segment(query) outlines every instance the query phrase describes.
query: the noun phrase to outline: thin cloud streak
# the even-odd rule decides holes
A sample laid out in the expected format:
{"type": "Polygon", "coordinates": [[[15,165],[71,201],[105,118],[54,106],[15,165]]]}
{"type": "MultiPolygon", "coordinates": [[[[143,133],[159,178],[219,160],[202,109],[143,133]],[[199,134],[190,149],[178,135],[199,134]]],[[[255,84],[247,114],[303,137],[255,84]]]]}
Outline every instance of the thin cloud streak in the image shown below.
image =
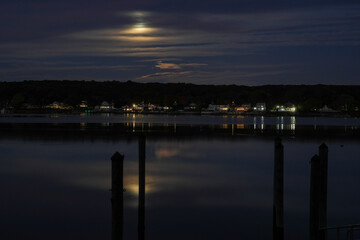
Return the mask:
{"type": "Polygon", "coordinates": [[[163,80],[165,76],[165,78],[171,77],[172,78],[187,75],[192,73],[192,71],[185,71],[181,72],[161,72],[145,75],[138,78],[136,79],[140,80],[152,78],[151,79],[157,78],[157,79],[157,80],[161,80],[161,78],[159,78],[157,77],[162,77],[163,80]]]}
{"type": "Polygon", "coordinates": [[[207,64],[201,63],[182,63],[184,64],[170,63],[168,62],[166,63],[162,61],[158,61],[155,67],[161,69],[174,69],[172,70],[183,69],[185,67],[189,67],[196,68],[204,66],[207,66],[207,64]]]}
{"type": "Polygon", "coordinates": [[[172,63],[164,63],[161,61],[159,61],[155,67],[161,69],[179,69],[183,68],[178,64],[172,63]]]}
{"type": "Polygon", "coordinates": [[[274,76],[280,76],[289,73],[289,70],[283,69],[275,70],[269,69],[271,70],[264,70],[257,72],[244,70],[240,71],[231,71],[227,70],[221,71],[195,71],[173,72],[158,72],[142,76],[137,78],[138,81],[143,82],[169,82],[173,83],[180,82],[187,83],[210,84],[232,84],[236,82],[243,85],[258,85],[257,78],[260,77],[265,81],[270,77],[271,78],[274,76]]]}

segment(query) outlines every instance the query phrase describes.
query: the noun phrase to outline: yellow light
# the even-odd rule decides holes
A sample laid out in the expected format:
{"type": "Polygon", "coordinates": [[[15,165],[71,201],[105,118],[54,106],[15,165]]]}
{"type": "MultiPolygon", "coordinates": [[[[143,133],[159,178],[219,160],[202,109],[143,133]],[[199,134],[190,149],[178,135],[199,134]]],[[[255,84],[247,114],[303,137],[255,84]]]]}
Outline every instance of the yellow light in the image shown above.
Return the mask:
{"type": "Polygon", "coordinates": [[[236,124],[236,128],[239,129],[244,129],[245,127],[245,125],[243,124],[236,124]]]}
{"type": "Polygon", "coordinates": [[[157,29],[148,27],[146,25],[142,23],[139,23],[134,25],[130,28],[126,29],[121,33],[128,34],[146,34],[154,32],[157,29]]]}

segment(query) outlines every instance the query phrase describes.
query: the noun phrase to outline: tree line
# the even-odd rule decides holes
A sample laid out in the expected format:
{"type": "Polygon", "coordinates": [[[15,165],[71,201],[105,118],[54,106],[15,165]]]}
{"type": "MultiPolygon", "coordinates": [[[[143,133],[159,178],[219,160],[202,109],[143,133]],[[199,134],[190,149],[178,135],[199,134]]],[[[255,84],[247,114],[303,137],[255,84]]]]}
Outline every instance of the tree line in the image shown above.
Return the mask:
{"type": "Polygon", "coordinates": [[[45,106],[55,101],[62,102],[70,106],[76,107],[81,101],[86,100],[90,106],[99,105],[103,100],[113,104],[117,107],[134,103],[150,103],[177,108],[181,108],[195,102],[200,107],[206,107],[210,104],[221,104],[238,105],[247,103],[254,104],[261,102],[265,102],[268,109],[275,105],[291,103],[297,107],[299,111],[312,111],[326,105],[331,108],[350,112],[359,111],[360,103],[360,86],[336,85],[275,85],[253,86],[227,85],[200,85],[185,83],[146,83],[111,81],[100,82],[96,81],[75,81],[63,80],[61,81],[49,80],[43,81],[0,82],[0,103],[2,107],[7,107],[20,108],[26,104],[40,107],[45,106]]]}

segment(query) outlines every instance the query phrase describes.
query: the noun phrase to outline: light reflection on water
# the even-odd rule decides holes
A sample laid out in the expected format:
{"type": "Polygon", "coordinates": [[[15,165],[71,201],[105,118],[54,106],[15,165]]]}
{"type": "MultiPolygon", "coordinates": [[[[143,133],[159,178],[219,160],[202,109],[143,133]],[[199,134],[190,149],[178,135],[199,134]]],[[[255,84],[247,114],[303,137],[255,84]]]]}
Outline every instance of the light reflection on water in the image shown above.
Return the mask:
{"type": "MultiPolygon", "coordinates": [[[[272,195],[273,143],[272,139],[237,138],[232,140],[213,137],[207,139],[174,139],[152,138],[147,140],[146,177],[146,239],[264,239],[271,239],[272,221],[272,195]]],[[[0,143],[1,209],[2,214],[0,232],[4,239],[101,239],[110,239],[111,226],[110,185],[110,157],[116,150],[125,154],[124,170],[125,174],[124,186],[127,190],[125,194],[124,239],[136,239],[138,175],[138,142],[121,140],[110,142],[99,140],[82,142],[58,139],[50,142],[43,140],[2,139],[0,143]]],[[[340,225],[358,222],[360,193],[356,190],[360,179],[359,144],[353,140],[329,140],[329,170],[328,225],[340,225]]],[[[309,176],[310,169],[309,161],[322,141],[321,139],[306,141],[290,138],[284,138],[285,154],[285,238],[290,239],[308,239],[309,176]]]]}
{"type": "Polygon", "coordinates": [[[249,125],[254,125],[254,128],[261,128],[261,125],[272,125],[281,127],[298,125],[307,126],[332,126],[355,127],[360,127],[360,119],[356,118],[338,117],[311,117],[289,116],[275,116],[271,117],[257,116],[246,116],[226,115],[222,116],[212,115],[160,115],[152,114],[148,115],[138,114],[120,114],[102,113],[104,114],[88,115],[47,115],[31,116],[27,115],[21,116],[6,116],[0,118],[0,123],[108,123],[133,123],[137,124],[141,123],[150,124],[165,124],[202,125],[242,124],[249,125]],[[255,127],[255,125],[260,125],[259,127],[255,127]]]}

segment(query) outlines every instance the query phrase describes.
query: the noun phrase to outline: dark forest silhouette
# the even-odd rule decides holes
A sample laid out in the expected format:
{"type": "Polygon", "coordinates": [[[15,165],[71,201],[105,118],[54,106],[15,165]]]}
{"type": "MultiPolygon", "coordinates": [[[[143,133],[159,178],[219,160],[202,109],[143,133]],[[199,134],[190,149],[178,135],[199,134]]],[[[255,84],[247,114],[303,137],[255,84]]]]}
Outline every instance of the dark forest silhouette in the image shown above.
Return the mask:
{"type": "Polygon", "coordinates": [[[209,104],[236,104],[264,102],[270,107],[279,104],[284,104],[291,103],[298,107],[298,111],[309,111],[314,108],[319,108],[326,105],[339,110],[345,107],[346,111],[350,112],[354,111],[360,107],[360,86],[324,85],[276,85],[254,86],[222,85],[199,85],[183,83],[138,83],[130,81],[125,82],[113,81],[100,82],[92,81],[25,81],[21,82],[0,82],[0,103],[2,106],[11,105],[15,107],[19,107],[24,104],[30,104],[40,106],[44,106],[55,101],[60,101],[71,106],[77,106],[82,100],[86,100],[90,106],[94,106],[98,105],[103,101],[107,101],[117,107],[135,102],[140,103],[149,103],[165,105],[174,107],[174,109],[184,107],[191,103],[195,103],[200,107],[205,107],[209,104]]]}

